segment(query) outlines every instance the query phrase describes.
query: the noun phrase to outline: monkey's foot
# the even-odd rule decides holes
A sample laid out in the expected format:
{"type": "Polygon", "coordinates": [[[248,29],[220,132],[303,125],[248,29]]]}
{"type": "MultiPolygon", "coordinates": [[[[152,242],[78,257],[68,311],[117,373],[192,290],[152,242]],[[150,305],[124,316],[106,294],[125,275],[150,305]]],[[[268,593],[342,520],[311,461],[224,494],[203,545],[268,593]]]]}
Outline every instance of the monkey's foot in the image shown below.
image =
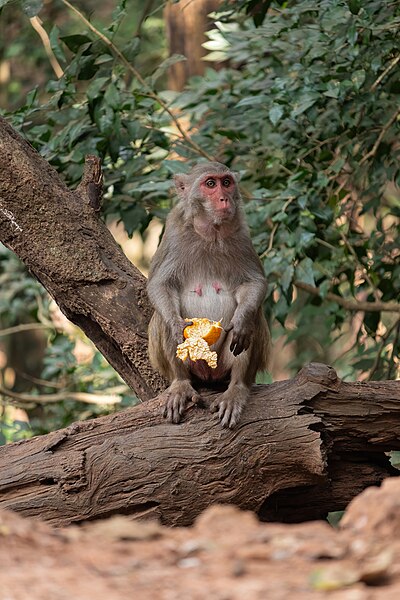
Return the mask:
{"type": "Polygon", "coordinates": [[[201,396],[194,390],[189,381],[183,380],[179,381],[174,381],[166,391],[161,394],[161,398],[165,400],[165,404],[162,410],[163,417],[167,419],[170,422],[175,424],[179,423],[187,405],[191,400],[195,403],[199,402],[201,396]]]}
{"type": "Polygon", "coordinates": [[[235,387],[227,390],[212,403],[210,407],[211,412],[218,412],[218,417],[222,426],[223,427],[232,429],[237,425],[246,402],[249,392],[248,390],[239,390],[235,387]]]}

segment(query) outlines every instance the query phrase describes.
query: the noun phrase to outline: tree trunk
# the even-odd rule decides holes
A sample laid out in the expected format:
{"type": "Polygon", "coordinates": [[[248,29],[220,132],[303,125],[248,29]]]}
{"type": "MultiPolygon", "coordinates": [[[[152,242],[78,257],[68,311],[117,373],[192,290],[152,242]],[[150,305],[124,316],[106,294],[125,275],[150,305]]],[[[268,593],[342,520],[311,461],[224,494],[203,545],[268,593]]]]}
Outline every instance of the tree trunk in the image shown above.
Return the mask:
{"type": "Polygon", "coordinates": [[[178,54],[186,57],[186,61],[172,65],[169,70],[168,85],[169,89],[181,91],[189,77],[203,74],[206,67],[203,58],[207,53],[201,45],[207,41],[205,34],[211,22],[208,15],[220,6],[221,0],[182,0],[178,3],[167,2],[164,13],[170,54],[178,54]]]}
{"type": "Polygon", "coordinates": [[[147,326],[152,312],[145,292],[145,278],[127,259],[98,215],[102,184],[100,165],[97,158],[89,156],[83,181],[75,192],[68,190],[56,172],[4,119],[0,117],[0,241],[16,253],[19,257],[46,288],[68,318],[82,329],[126,382],[142,400],[149,399],[165,387],[165,381],[151,368],[147,354],[147,326]]]}
{"type": "MultiPolygon", "coordinates": [[[[160,400],[156,399],[114,415],[75,424],[63,430],[0,448],[0,507],[13,509],[27,516],[38,517],[58,526],[124,513],[136,518],[153,516],[170,525],[187,525],[211,503],[233,503],[241,508],[257,511],[263,519],[293,521],[321,518],[329,511],[340,510],[365,487],[379,483],[387,476],[397,474],[385,452],[400,448],[400,382],[345,383],[338,379],[333,368],[320,364],[312,364],[302,370],[296,379],[255,387],[238,428],[232,431],[222,429],[216,419],[203,407],[191,407],[181,425],[170,425],[160,417],[160,400]]],[[[215,394],[208,392],[203,394],[207,406],[215,394]]]]}

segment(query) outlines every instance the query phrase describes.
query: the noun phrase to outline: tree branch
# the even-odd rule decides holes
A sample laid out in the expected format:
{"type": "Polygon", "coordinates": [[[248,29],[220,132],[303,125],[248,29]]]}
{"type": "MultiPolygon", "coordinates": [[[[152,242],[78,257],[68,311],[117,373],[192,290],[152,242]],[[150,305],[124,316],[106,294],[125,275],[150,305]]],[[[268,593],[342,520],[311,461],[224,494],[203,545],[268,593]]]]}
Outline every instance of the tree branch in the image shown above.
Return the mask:
{"type": "Polygon", "coordinates": [[[55,55],[52,49],[49,37],[41,22],[40,17],[37,16],[30,18],[30,20],[32,26],[38,34],[42,42],[50,63],[56,76],[59,78],[63,77],[64,72],[55,55]]]}
{"type": "Polygon", "coordinates": [[[147,326],[152,313],[145,290],[146,279],[127,259],[98,215],[101,185],[101,172],[99,159],[89,156],[81,185],[73,192],[67,189],[56,171],[0,116],[0,240],[20,258],[54,298],[67,318],[82,329],[141,400],[149,399],[166,387],[166,383],[151,367],[147,353],[147,326]]]}
{"type": "Polygon", "coordinates": [[[0,506],[62,526],[121,513],[137,518],[150,516],[170,525],[188,525],[209,505],[216,502],[235,504],[244,509],[256,511],[263,519],[293,521],[322,518],[330,511],[343,509],[354,496],[367,486],[380,484],[383,478],[397,473],[385,453],[400,448],[400,382],[345,383],[340,380],[333,369],[325,365],[311,364],[290,380],[254,387],[240,423],[235,430],[223,430],[208,409],[216,393],[202,391],[204,407],[192,406],[179,425],[168,424],[162,419],[159,398],[122,412],[73,425],[47,435],[0,447],[0,506]]]}
{"type": "Polygon", "coordinates": [[[294,284],[297,288],[305,291],[309,294],[317,297],[335,302],[350,311],[379,312],[389,312],[400,313],[400,304],[393,302],[369,302],[346,299],[340,296],[330,292],[324,294],[317,288],[309,284],[299,281],[295,281],[294,284]]]}
{"type": "Polygon", "coordinates": [[[41,323],[25,323],[27,324],[22,324],[15,326],[3,329],[0,330],[0,337],[3,337],[26,331],[45,329],[47,330],[51,329],[55,329],[54,325],[48,325],[41,323]]]}
{"type": "Polygon", "coordinates": [[[400,108],[393,113],[391,117],[383,127],[377,139],[372,148],[360,161],[359,166],[363,165],[367,161],[375,156],[380,145],[387,132],[393,124],[397,119],[400,114],[400,108]]]}
{"type": "Polygon", "coordinates": [[[18,393],[0,386],[0,394],[18,401],[19,402],[28,402],[34,404],[42,404],[53,403],[68,400],[83,402],[88,404],[105,405],[114,405],[120,403],[120,396],[113,394],[108,394],[66,391],[55,394],[38,394],[38,395],[18,393]]]}
{"type": "Polygon", "coordinates": [[[375,91],[382,81],[388,74],[398,63],[400,60],[400,54],[393,59],[392,60],[387,67],[376,80],[372,85],[370,89],[371,93],[375,91]]]}

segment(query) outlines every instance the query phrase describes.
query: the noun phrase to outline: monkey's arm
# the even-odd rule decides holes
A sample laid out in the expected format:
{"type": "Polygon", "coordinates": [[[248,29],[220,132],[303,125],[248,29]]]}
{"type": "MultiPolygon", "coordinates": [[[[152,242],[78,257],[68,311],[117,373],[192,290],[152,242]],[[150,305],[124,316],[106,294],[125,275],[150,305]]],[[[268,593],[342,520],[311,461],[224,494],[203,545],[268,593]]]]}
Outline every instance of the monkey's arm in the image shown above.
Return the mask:
{"type": "Polygon", "coordinates": [[[166,232],[162,241],[153,259],[147,285],[147,290],[150,301],[153,306],[170,330],[172,336],[180,343],[182,340],[182,333],[183,329],[187,324],[182,317],[180,313],[180,284],[174,264],[176,263],[173,251],[173,247],[166,232]]]}
{"type": "Polygon", "coordinates": [[[260,274],[251,281],[243,283],[236,289],[235,296],[237,306],[227,331],[233,330],[230,349],[235,356],[248,349],[252,340],[257,325],[256,320],[257,314],[266,294],[267,288],[267,283],[264,276],[260,274]]]}

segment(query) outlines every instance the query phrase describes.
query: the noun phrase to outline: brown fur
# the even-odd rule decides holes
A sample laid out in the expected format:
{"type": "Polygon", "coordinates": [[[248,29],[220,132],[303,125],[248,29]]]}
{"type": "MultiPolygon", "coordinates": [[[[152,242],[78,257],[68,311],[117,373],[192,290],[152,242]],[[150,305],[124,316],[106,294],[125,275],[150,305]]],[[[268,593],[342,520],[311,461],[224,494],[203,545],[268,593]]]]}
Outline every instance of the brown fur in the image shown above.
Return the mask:
{"type": "Polygon", "coordinates": [[[217,163],[200,163],[193,168],[189,175],[176,176],[175,181],[180,200],[168,217],[164,236],[152,262],[148,283],[148,293],[155,310],[149,328],[149,352],[152,363],[172,384],[165,393],[164,416],[173,422],[179,422],[188,400],[198,400],[198,395],[192,386],[193,378],[206,382],[229,381],[229,386],[213,405],[212,410],[217,412],[223,426],[234,427],[238,421],[257,371],[267,369],[270,340],[268,328],[262,309],[266,288],[266,282],[260,261],[253,247],[243,215],[240,196],[235,175],[226,167],[217,163]],[[204,317],[221,321],[225,329],[220,339],[212,348],[218,355],[218,368],[214,371],[202,362],[186,364],[176,358],[176,346],[183,340],[184,317],[204,317]],[[220,183],[221,192],[207,189],[203,181],[210,177],[220,183]],[[218,205],[220,195],[226,201],[230,212],[222,215],[218,205]],[[224,175],[230,176],[235,181],[228,190],[221,188],[224,175]]]}

